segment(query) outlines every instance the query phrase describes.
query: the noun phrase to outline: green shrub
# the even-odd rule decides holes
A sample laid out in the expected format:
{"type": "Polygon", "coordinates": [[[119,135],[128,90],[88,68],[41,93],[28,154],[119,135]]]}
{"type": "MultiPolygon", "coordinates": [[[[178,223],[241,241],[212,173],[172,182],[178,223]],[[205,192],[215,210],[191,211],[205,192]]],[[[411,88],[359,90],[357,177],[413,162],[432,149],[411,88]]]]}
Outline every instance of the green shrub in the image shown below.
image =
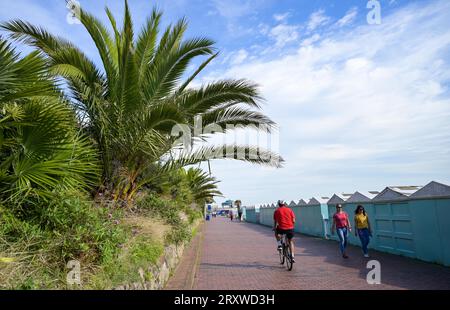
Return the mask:
{"type": "Polygon", "coordinates": [[[90,279],[89,288],[100,289],[110,289],[127,283],[140,282],[142,279],[139,271],[141,268],[144,272],[144,280],[148,281],[153,276],[148,272],[151,265],[157,263],[158,260],[163,253],[164,249],[163,245],[148,238],[138,237],[137,239],[131,240],[127,247],[121,248],[121,254],[115,256],[110,260],[103,263],[100,270],[90,279]]]}
{"type": "Polygon", "coordinates": [[[179,227],[175,228],[177,229],[173,229],[166,235],[165,242],[169,244],[177,244],[185,242],[190,240],[192,236],[192,232],[185,226],[184,226],[179,227]]]}
{"type": "Polygon", "coordinates": [[[173,202],[165,200],[153,194],[148,194],[140,200],[137,203],[138,208],[145,211],[149,212],[153,216],[160,218],[168,224],[174,226],[178,226],[182,224],[182,221],[179,215],[180,210],[173,202]]]}
{"type": "Polygon", "coordinates": [[[127,239],[127,233],[116,221],[122,216],[118,211],[97,207],[83,197],[68,193],[62,193],[59,198],[46,205],[37,203],[28,206],[27,210],[4,207],[0,209],[0,241],[0,252],[9,255],[21,254],[17,256],[18,263],[8,269],[7,279],[0,279],[0,281],[7,283],[4,287],[15,288],[57,288],[65,287],[66,263],[73,258],[81,261],[82,271],[88,271],[105,262],[112,260],[117,254],[121,244],[127,239]]]}
{"type": "Polygon", "coordinates": [[[158,260],[163,253],[164,249],[162,244],[151,242],[143,238],[138,238],[132,246],[130,250],[131,261],[135,264],[140,266],[144,266],[150,263],[155,264],[159,261],[158,260]]]}
{"type": "Polygon", "coordinates": [[[192,224],[193,224],[195,220],[202,218],[203,216],[202,212],[200,210],[189,207],[186,207],[184,210],[185,213],[188,217],[189,223],[192,224]]]}

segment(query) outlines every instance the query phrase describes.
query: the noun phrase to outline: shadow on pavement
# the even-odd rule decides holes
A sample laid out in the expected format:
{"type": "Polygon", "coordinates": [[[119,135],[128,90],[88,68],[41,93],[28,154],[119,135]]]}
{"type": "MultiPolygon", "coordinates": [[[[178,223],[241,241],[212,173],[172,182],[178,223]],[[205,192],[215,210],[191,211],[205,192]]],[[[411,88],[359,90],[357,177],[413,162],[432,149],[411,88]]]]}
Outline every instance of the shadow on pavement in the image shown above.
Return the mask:
{"type": "MultiPolygon", "coordinates": [[[[296,268],[302,268],[302,257],[317,257],[318,260],[323,260],[321,264],[331,264],[342,268],[322,266],[315,263],[313,268],[320,269],[322,273],[328,270],[331,272],[330,277],[336,276],[339,281],[340,273],[346,270],[353,274],[357,273],[360,278],[365,280],[370,269],[365,266],[371,260],[376,260],[380,262],[381,266],[381,283],[389,286],[393,289],[450,289],[450,268],[405,257],[377,251],[373,250],[370,251],[371,258],[364,258],[360,247],[349,245],[347,248],[347,252],[350,257],[348,260],[341,257],[337,242],[333,240],[326,240],[318,237],[308,236],[296,233],[295,237],[296,251],[296,268]],[[333,270],[339,270],[339,273],[333,275],[333,270]]],[[[251,223],[245,223],[247,229],[253,230],[266,236],[274,239],[274,235],[270,227],[251,223]]],[[[314,270],[310,270],[308,274],[314,277],[314,270]]],[[[366,284],[372,288],[376,288],[380,286],[366,284]]],[[[344,281],[349,281],[347,277],[344,281]]],[[[341,289],[346,289],[344,285],[341,289]]]]}

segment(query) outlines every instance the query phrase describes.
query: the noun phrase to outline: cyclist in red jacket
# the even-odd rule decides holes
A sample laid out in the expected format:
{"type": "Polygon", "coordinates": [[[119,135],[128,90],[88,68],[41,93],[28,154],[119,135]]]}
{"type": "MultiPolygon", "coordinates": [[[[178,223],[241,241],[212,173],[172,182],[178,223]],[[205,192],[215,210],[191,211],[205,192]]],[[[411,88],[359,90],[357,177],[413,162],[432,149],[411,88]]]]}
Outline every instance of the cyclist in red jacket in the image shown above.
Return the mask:
{"type": "Polygon", "coordinates": [[[282,246],[281,245],[281,234],[285,234],[288,240],[292,255],[292,262],[295,262],[294,255],[294,244],[293,239],[294,235],[295,215],[293,211],[289,208],[288,208],[286,203],[280,200],[278,203],[279,208],[276,209],[273,216],[274,220],[274,224],[273,229],[275,231],[275,235],[277,242],[278,246],[278,250],[281,250],[282,246]]]}

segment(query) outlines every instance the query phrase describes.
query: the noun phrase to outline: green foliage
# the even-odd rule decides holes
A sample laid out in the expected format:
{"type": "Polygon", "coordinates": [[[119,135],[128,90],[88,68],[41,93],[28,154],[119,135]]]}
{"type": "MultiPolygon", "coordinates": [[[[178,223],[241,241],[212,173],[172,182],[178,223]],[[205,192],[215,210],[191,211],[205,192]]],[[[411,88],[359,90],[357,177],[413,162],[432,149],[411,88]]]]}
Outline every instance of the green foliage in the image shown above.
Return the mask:
{"type": "MultiPolygon", "coordinates": [[[[197,153],[183,152],[176,158],[172,158],[172,150],[179,150],[180,145],[174,145],[175,139],[171,133],[174,124],[185,124],[192,128],[195,116],[203,117],[203,126],[232,124],[238,127],[263,124],[270,129],[275,123],[259,111],[261,99],[256,84],[243,80],[229,80],[217,81],[198,88],[189,88],[192,81],[217,55],[211,39],[200,37],[184,40],[187,24],[184,18],[160,32],[161,13],[154,9],[139,35],[135,36],[127,1],[126,0],[122,27],[119,31],[114,15],[106,8],[113,34],[94,16],[81,9],[80,19],[97,48],[103,68],[99,68],[80,50],[70,43],[52,35],[45,30],[20,20],[4,23],[1,27],[9,32],[13,38],[33,46],[45,56],[53,75],[64,78],[68,85],[70,95],[81,116],[89,121],[82,122],[86,132],[96,141],[102,161],[103,182],[107,190],[116,199],[132,200],[138,190],[153,180],[161,177],[171,170],[176,170],[186,165],[200,162],[213,157],[214,152],[209,148],[201,148],[197,153]],[[197,57],[208,57],[192,74],[186,71],[197,57]]],[[[255,163],[280,166],[279,156],[263,150],[259,155],[272,155],[267,157],[233,157],[255,163]]],[[[195,139],[207,139],[207,135],[195,139]]]]}
{"type": "MultiPolygon", "coordinates": [[[[189,223],[192,224],[197,220],[203,217],[203,210],[200,210],[201,209],[196,206],[195,208],[193,207],[188,207],[184,208],[184,213],[187,215],[189,223]]],[[[203,206],[204,205],[200,206],[203,207],[203,206]]]]}
{"type": "Polygon", "coordinates": [[[185,226],[179,226],[169,232],[165,238],[165,242],[169,244],[179,244],[188,241],[190,241],[192,237],[192,232],[188,229],[187,225],[183,225],[185,226]]]}
{"type": "MultiPolygon", "coordinates": [[[[183,19],[161,31],[160,27],[162,14],[155,9],[141,31],[136,36],[126,0],[123,24],[119,31],[114,15],[106,9],[112,28],[112,33],[94,16],[82,10],[81,21],[97,48],[102,64],[101,69],[74,45],[24,21],[17,20],[2,24],[0,28],[9,32],[11,38],[35,47],[35,51],[21,58],[7,42],[0,37],[0,255],[14,257],[14,262],[0,268],[0,287],[29,289],[44,288],[65,288],[66,262],[72,259],[80,260],[86,275],[93,282],[87,286],[105,288],[139,279],[138,270],[156,262],[163,252],[163,242],[137,236],[119,221],[125,216],[121,210],[95,204],[86,197],[97,187],[96,198],[120,200],[132,206],[137,193],[145,189],[153,194],[143,194],[136,203],[139,211],[161,219],[172,227],[165,237],[164,243],[180,243],[189,240],[193,233],[189,226],[202,216],[201,210],[195,208],[221,194],[217,187],[218,180],[195,168],[186,171],[182,168],[212,158],[223,158],[225,154],[235,154],[233,158],[279,167],[282,160],[278,155],[245,146],[202,147],[193,152],[185,152],[170,134],[174,124],[185,124],[192,128],[195,117],[202,116],[203,126],[232,124],[238,127],[265,124],[270,130],[275,124],[259,111],[261,98],[255,84],[245,80],[221,80],[196,88],[190,87],[193,80],[217,55],[213,41],[203,37],[184,39],[188,23],[183,19]],[[197,57],[207,57],[194,72],[186,72],[197,57]],[[257,154],[257,157],[237,157],[243,152],[257,154]],[[61,90],[57,82],[63,81],[67,87],[61,90]]],[[[194,141],[207,140],[208,136],[198,136],[194,141]]]]}
{"type": "Polygon", "coordinates": [[[194,196],[194,201],[203,206],[205,202],[206,203],[212,201],[214,196],[222,196],[222,193],[218,190],[217,183],[220,183],[214,177],[210,176],[205,172],[198,168],[191,168],[186,171],[183,170],[185,177],[194,196]]]}
{"type": "Polygon", "coordinates": [[[193,194],[191,190],[189,182],[184,173],[184,169],[180,168],[175,170],[169,171],[161,178],[158,180],[156,180],[152,183],[160,186],[161,192],[164,196],[167,196],[179,204],[185,204],[189,203],[193,201],[193,194]]]}
{"type": "Polygon", "coordinates": [[[99,269],[92,277],[87,285],[87,288],[100,289],[110,289],[128,283],[139,282],[143,280],[150,280],[152,276],[148,271],[151,265],[157,263],[157,262],[163,253],[164,249],[162,244],[148,238],[139,237],[129,241],[129,246],[121,248],[120,254],[115,256],[108,260],[103,262],[99,269]],[[144,279],[141,277],[140,270],[144,271],[144,279]]]}
{"type": "Polygon", "coordinates": [[[182,210],[178,207],[171,201],[166,200],[159,197],[153,194],[149,194],[137,201],[137,205],[139,209],[144,210],[148,212],[150,216],[160,218],[168,224],[177,227],[182,225],[182,221],[179,214],[182,210]]]}
{"type": "Polygon", "coordinates": [[[45,61],[37,53],[33,53],[21,59],[7,43],[0,38],[0,86],[0,200],[21,204],[34,199],[50,200],[55,192],[65,190],[83,190],[97,181],[99,169],[97,165],[96,154],[88,141],[77,134],[75,116],[66,102],[62,101],[59,93],[54,89],[53,82],[45,76],[45,61]]]}
{"type": "Polygon", "coordinates": [[[68,193],[61,193],[58,199],[52,200],[50,204],[35,205],[29,213],[19,208],[1,208],[0,217],[0,237],[1,241],[0,252],[15,253],[22,266],[23,272],[15,272],[14,282],[8,285],[26,288],[41,288],[64,287],[65,283],[65,264],[72,259],[80,260],[82,265],[99,264],[117,255],[119,245],[125,242],[128,233],[115,223],[115,218],[122,216],[115,211],[96,207],[84,198],[68,193]],[[30,278],[29,273],[37,270],[40,272],[30,278]]]}
{"type": "Polygon", "coordinates": [[[132,263],[141,266],[158,263],[157,262],[163,253],[164,249],[162,244],[155,243],[149,242],[149,240],[145,238],[138,238],[134,243],[131,248],[130,253],[132,263]]]}
{"type": "Polygon", "coordinates": [[[121,218],[114,211],[103,208],[99,208],[81,198],[80,197],[62,197],[57,201],[53,201],[48,207],[44,208],[41,217],[40,222],[44,229],[49,230],[55,233],[56,238],[61,238],[60,249],[61,257],[65,260],[82,257],[86,260],[94,262],[101,260],[103,257],[104,251],[109,252],[112,248],[125,241],[124,239],[125,235],[120,226],[116,223],[114,218],[121,218]]]}

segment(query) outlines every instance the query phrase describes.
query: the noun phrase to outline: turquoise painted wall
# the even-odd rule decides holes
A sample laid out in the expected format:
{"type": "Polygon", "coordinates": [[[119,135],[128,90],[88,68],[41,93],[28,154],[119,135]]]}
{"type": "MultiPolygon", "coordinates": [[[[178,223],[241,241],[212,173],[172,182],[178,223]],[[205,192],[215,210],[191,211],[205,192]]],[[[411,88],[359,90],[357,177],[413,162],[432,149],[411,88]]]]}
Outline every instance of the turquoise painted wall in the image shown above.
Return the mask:
{"type": "Polygon", "coordinates": [[[416,200],[410,200],[408,203],[412,220],[412,229],[414,236],[415,256],[422,260],[446,265],[450,267],[450,226],[449,222],[450,218],[450,199],[420,199],[416,200]]]}
{"type": "Polygon", "coordinates": [[[275,208],[269,207],[271,208],[260,208],[260,224],[272,227],[273,225],[273,214],[276,208],[275,208]]]}
{"type": "Polygon", "coordinates": [[[324,219],[322,207],[319,205],[309,205],[305,206],[297,206],[293,208],[294,212],[296,216],[296,231],[301,232],[299,233],[315,236],[324,237],[325,235],[324,219]]]}
{"type": "Polygon", "coordinates": [[[257,218],[258,220],[257,214],[258,212],[253,208],[249,209],[245,208],[245,218],[247,222],[255,223],[259,223],[258,222],[257,218]]]}
{"type": "Polygon", "coordinates": [[[439,227],[439,232],[440,246],[442,246],[443,258],[442,263],[447,266],[450,266],[450,224],[449,226],[450,218],[450,198],[446,199],[442,199],[436,200],[436,209],[437,223],[439,227]]]}
{"type": "Polygon", "coordinates": [[[296,219],[294,229],[295,232],[300,232],[300,208],[302,207],[298,206],[294,206],[290,208],[293,210],[293,211],[295,215],[296,219]]]}
{"type": "MultiPolygon", "coordinates": [[[[390,201],[376,201],[361,203],[343,203],[343,209],[348,214],[353,230],[349,235],[349,243],[360,247],[360,239],[354,235],[355,230],[354,219],[354,212],[358,204],[363,204],[370,220],[373,236],[370,241],[369,248],[398,255],[401,255],[450,266],[450,198],[440,198],[430,199],[406,199],[390,201]]],[[[314,236],[324,237],[326,233],[330,233],[332,217],[335,212],[335,205],[320,205],[296,206],[292,207],[297,219],[294,231],[314,236]]],[[[258,215],[260,224],[268,226],[273,226],[273,213],[276,208],[261,208],[259,213],[252,209],[247,210],[247,221],[258,223],[258,215]]],[[[338,240],[336,233],[332,238],[331,239],[338,240]]]]}
{"type": "Polygon", "coordinates": [[[372,218],[376,243],[376,249],[382,251],[412,257],[416,257],[415,248],[414,236],[411,211],[408,201],[404,200],[405,201],[385,202],[379,203],[377,202],[373,204],[374,214],[372,218]]]}

